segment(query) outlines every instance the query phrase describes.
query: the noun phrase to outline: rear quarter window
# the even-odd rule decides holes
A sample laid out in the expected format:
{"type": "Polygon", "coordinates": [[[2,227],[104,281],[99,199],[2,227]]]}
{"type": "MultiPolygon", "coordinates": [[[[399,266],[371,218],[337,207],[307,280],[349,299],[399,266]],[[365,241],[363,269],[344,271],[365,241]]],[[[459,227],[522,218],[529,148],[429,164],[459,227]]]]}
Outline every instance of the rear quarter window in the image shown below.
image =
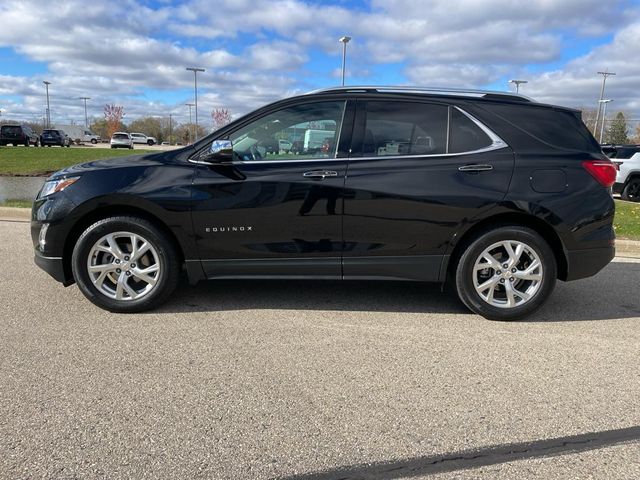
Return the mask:
{"type": "Polygon", "coordinates": [[[547,144],[558,148],[591,152],[601,152],[600,146],[586,127],[577,113],[559,108],[502,104],[493,104],[484,107],[530,135],[547,144]]]}

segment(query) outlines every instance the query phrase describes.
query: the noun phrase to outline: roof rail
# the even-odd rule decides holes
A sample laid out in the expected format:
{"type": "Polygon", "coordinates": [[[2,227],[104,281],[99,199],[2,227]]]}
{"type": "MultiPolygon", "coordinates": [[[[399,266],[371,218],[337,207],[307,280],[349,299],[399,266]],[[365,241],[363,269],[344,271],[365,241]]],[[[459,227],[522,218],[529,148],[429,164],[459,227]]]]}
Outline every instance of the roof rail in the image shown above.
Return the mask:
{"type": "Polygon", "coordinates": [[[534,100],[526,96],[510,92],[455,88],[420,87],[412,86],[343,86],[341,87],[330,87],[307,92],[307,94],[351,92],[358,93],[356,92],[397,93],[414,93],[430,95],[438,95],[463,96],[480,98],[489,97],[505,97],[520,101],[533,102],[534,100]]]}

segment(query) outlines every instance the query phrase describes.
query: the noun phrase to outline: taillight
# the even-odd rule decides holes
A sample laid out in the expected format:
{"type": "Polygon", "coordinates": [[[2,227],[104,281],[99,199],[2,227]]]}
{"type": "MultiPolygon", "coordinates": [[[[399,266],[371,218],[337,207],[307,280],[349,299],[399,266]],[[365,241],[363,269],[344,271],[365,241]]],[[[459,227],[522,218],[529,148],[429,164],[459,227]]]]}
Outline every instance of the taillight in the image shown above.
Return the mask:
{"type": "Polygon", "coordinates": [[[616,167],[611,161],[603,160],[590,160],[582,162],[583,167],[602,185],[607,188],[611,187],[615,183],[617,171],[616,167]]]}

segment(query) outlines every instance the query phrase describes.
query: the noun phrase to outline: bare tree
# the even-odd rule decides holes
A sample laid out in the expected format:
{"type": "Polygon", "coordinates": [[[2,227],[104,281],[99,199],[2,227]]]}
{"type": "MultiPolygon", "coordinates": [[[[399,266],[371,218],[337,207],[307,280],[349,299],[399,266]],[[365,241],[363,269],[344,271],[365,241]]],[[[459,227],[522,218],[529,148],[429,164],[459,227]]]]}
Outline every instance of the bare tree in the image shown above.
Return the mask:
{"type": "Polygon", "coordinates": [[[597,113],[595,108],[581,107],[582,120],[583,122],[591,132],[592,134],[596,135],[596,126],[595,124],[597,113]]]}
{"type": "Polygon", "coordinates": [[[229,110],[225,108],[217,108],[212,111],[211,115],[213,120],[214,130],[218,130],[226,125],[231,122],[232,118],[231,114],[229,110]]]}
{"type": "Polygon", "coordinates": [[[108,137],[111,137],[115,132],[119,130],[122,120],[125,115],[123,106],[119,106],[110,104],[106,104],[104,108],[104,113],[105,119],[107,123],[107,131],[108,137]]]}

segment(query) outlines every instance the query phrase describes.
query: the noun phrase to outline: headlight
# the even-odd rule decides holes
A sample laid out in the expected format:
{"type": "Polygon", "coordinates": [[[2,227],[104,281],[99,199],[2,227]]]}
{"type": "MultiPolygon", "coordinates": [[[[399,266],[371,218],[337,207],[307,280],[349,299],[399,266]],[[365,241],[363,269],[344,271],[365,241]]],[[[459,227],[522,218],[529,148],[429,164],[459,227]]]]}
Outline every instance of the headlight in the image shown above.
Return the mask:
{"type": "Polygon", "coordinates": [[[69,177],[45,182],[40,192],[39,198],[45,197],[52,194],[63,190],[71,185],[81,178],[78,176],[76,177],[69,177]]]}

